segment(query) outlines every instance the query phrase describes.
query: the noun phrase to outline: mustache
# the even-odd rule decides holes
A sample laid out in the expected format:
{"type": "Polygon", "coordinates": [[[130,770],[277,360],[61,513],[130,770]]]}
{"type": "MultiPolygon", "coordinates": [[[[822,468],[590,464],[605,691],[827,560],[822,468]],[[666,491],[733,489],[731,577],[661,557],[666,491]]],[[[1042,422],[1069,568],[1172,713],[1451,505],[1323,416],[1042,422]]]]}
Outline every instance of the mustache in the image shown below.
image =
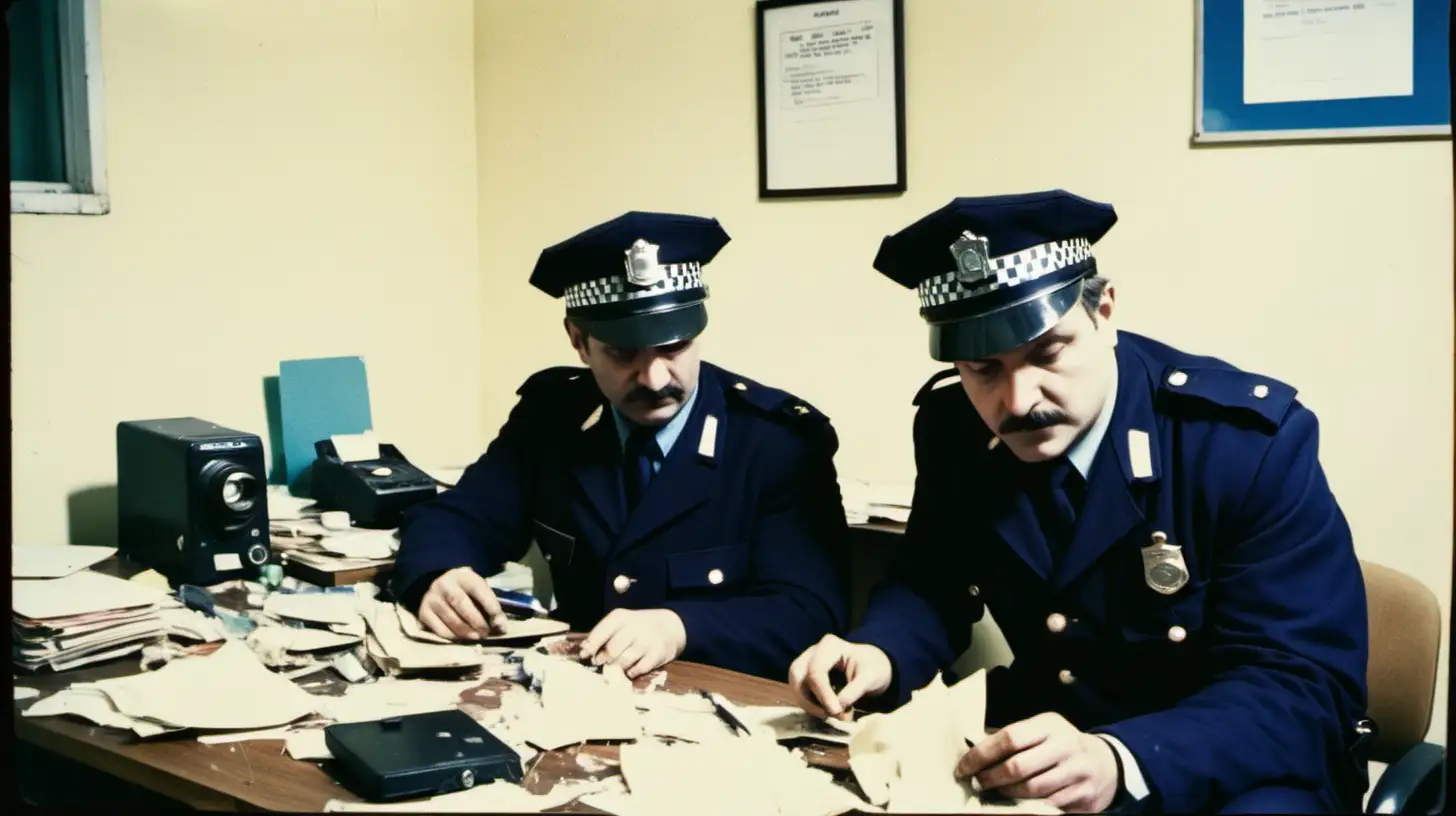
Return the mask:
{"type": "Polygon", "coordinates": [[[998,434],[1006,434],[1024,431],[1036,431],[1062,424],[1066,424],[1070,421],[1066,414],[1059,410],[1053,409],[1035,411],[1022,415],[1009,416],[999,425],[998,434]]]}
{"type": "Polygon", "coordinates": [[[640,402],[646,404],[655,404],[668,399],[681,402],[685,396],[684,389],[674,384],[670,384],[660,389],[654,390],[639,386],[633,389],[626,397],[627,402],[640,402]]]}

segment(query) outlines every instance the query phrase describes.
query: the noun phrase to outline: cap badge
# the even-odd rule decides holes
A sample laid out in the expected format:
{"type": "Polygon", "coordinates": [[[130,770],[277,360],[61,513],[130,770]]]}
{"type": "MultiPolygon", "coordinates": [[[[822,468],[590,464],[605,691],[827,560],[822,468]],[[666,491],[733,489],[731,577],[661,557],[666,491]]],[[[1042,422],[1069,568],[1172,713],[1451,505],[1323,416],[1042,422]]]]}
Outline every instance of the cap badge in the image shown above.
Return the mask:
{"type": "Polygon", "coordinates": [[[657,285],[665,279],[666,273],[658,261],[659,246],[638,238],[626,252],[625,266],[626,278],[632,285],[645,288],[657,285]]]}
{"type": "Polygon", "coordinates": [[[969,231],[965,231],[949,248],[956,262],[956,276],[961,285],[972,286],[995,276],[990,263],[988,240],[969,231]]]}

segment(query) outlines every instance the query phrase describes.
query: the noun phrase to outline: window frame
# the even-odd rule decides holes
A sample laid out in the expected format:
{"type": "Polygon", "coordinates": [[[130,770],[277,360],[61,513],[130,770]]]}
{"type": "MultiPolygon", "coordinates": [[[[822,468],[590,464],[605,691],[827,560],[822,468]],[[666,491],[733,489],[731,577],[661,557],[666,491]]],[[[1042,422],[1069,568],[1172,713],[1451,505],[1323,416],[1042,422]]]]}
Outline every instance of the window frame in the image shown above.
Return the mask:
{"type": "Polygon", "coordinates": [[[57,3],[62,117],[66,182],[10,181],[11,213],[96,215],[109,213],[110,203],[107,176],[104,100],[100,43],[99,0],[61,0],[57,3]]]}

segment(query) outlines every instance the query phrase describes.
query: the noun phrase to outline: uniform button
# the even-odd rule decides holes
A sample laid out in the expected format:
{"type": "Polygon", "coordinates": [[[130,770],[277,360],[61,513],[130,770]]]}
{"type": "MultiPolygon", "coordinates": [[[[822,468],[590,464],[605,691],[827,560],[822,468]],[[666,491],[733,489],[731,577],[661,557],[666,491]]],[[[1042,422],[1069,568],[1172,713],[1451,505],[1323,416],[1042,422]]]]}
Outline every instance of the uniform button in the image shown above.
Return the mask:
{"type": "Polygon", "coordinates": [[[980,595],[980,588],[976,585],[973,584],[968,587],[968,593],[974,597],[980,595]]]}
{"type": "Polygon", "coordinates": [[[1047,617],[1046,624],[1049,631],[1053,633],[1061,633],[1066,629],[1068,621],[1066,617],[1060,613],[1052,613],[1047,617]]]}
{"type": "Polygon", "coordinates": [[[1168,631],[1168,636],[1169,640],[1175,643],[1181,643],[1187,638],[1187,630],[1183,626],[1173,625],[1168,631]]]}
{"type": "Polygon", "coordinates": [[[736,382],[733,387],[739,391],[747,391],[747,385],[742,382],[736,382]]]}
{"type": "Polygon", "coordinates": [[[798,405],[794,407],[794,410],[797,414],[802,415],[809,413],[809,409],[802,405],[798,405]]]}
{"type": "Polygon", "coordinates": [[[1253,396],[1257,399],[1265,399],[1269,393],[1269,389],[1267,385],[1263,384],[1259,384],[1254,387],[1253,392],[1253,396]]]}
{"type": "Polygon", "coordinates": [[[1001,441],[999,437],[993,435],[990,439],[987,444],[987,450],[994,450],[998,446],[1001,441]]]}
{"type": "Polygon", "coordinates": [[[724,579],[724,575],[721,569],[713,569],[708,573],[707,578],[710,584],[717,585],[722,583],[724,579]]]}
{"type": "Polygon", "coordinates": [[[1173,371],[1168,378],[1168,383],[1175,387],[1180,387],[1186,384],[1188,380],[1188,376],[1185,372],[1179,371],[1173,371]]]}
{"type": "Polygon", "coordinates": [[[633,580],[626,575],[617,575],[613,582],[613,589],[619,594],[625,594],[629,589],[633,580]]]}
{"type": "Polygon", "coordinates": [[[1076,679],[1070,670],[1064,669],[1058,673],[1058,678],[1061,683],[1065,685],[1070,685],[1074,683],[1076,679]]]}

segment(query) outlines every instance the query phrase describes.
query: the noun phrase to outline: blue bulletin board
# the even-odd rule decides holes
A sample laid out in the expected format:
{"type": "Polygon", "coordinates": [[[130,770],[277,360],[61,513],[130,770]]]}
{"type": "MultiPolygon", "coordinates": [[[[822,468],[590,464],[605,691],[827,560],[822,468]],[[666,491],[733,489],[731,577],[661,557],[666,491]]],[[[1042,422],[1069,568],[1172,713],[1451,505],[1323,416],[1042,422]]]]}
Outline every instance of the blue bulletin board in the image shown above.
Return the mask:
{"type": "Polygon", "coordinates": [[[1410,137],[1450,137],[1450,0],[1197,0],[1195,143],[1410,137]]]}

